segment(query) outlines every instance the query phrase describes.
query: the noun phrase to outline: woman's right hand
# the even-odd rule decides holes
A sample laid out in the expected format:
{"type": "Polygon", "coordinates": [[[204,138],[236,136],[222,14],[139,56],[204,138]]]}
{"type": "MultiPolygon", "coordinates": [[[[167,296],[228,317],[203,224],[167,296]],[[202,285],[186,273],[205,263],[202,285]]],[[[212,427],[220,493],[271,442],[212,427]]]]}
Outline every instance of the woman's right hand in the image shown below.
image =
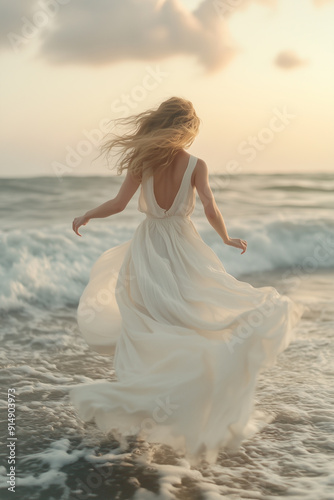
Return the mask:
{"type": "Polygon", "coordinates": [[[247,248],[247,244],[246,240],[235,238],[229,238],[229,239],[226,243],[227,245],[242,249],[243,250],[241,253],[241,254],[245,253],[245,252],[247,248]]]}

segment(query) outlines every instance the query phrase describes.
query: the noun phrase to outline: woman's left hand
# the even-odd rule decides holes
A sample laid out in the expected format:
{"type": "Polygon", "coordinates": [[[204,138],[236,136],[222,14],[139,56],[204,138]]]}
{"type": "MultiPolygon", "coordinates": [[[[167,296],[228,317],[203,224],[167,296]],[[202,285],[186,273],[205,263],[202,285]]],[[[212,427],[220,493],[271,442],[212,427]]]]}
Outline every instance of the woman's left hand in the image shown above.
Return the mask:
{"type": "Polygon", "coordinates": [[[88,223],[90,219],[87,216],[83,215],[85,216],[77,217],[73,220],[72,227],[72,228],[77,235],[82,236],[78,231],[79,227],[88,223]]]}

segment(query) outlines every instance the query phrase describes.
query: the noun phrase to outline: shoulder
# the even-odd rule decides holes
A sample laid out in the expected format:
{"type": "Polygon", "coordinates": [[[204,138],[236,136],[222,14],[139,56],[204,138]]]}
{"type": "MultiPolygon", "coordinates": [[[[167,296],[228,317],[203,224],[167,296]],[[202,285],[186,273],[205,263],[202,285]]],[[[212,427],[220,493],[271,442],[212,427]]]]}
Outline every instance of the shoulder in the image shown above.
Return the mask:
{"type": "Polygon", "coordinates": [[[203,159],[196,157],[197,158],[195,166],[192,173],[191,184],[197,188],[201,183],[205,182],[208,177],[208,169],[207,165],[203,159]]]}
{"type": "Polygon", "coordinates": [[[208,174],[208,168],[206,163],[203,159],[199,158],[198,157],[193,171],[194,181],[197,176],[197,178],[202,177],[206,177],[208,174]]]}
{"type": "Polygon", "coordinates": [[[131,178],[131,180],[134,184],[138,184],[139,185],[142,181],[142,172],[135,172],[128,169],[127,175],[131,178]]]}
{"type": "Polygon", "coordinates": [[[197,158],[196,167],[194,168],[203,169],[207,169],[207,165],[205,161],[202,159],[198,157],[197,158]]]}

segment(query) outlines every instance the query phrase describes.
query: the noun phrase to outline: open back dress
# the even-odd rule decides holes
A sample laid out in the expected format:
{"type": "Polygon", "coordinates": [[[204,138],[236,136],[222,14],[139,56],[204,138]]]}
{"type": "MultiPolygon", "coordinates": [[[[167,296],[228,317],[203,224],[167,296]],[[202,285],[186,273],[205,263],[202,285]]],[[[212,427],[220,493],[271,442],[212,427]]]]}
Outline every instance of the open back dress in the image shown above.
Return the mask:
{"type": "Polygon", "coordinates": [[[112,356],[116,379],[79,384],[70,390],[70,399],[82,421],[94,421],[100,430],[121,438],[135,435],[148,441],[167,444],[182,452],[192,462],[203,456],[213,462],[222,448],[237,449],[244,439],[248,439],[266,423],[266,416],[254,411],[254,394],[259,373],[273,366],[279,353],[283,351],[294,338],[295,327],[305,308],[271,286],[257,288],[230,275],[214,251],[202,240],[191,219],[195,203],[195,189],[190,182],[197,160],[195,156],[191,155],[176,197],[168,211],[159,206],[154,195],[153,175],[143,175],[137,209],[147,215],[139,224],[130,240],[104,252],[92,267],[89,281],[80,299],[77,315],[79,329],[91,349],[103,355],[112,356]]]}

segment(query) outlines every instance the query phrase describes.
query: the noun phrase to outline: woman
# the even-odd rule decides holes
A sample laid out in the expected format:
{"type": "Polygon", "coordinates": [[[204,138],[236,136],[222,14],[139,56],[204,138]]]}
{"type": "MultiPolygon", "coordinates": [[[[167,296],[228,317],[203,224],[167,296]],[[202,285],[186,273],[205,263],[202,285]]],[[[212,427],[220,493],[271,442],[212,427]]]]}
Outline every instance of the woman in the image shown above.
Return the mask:
{"type": "Polygon", "coordinates": [[[123,121],[136,127],[133,132],[107,141],[102,148],[108,155],[113,147],[121,147],[123,154],[118,173],[127,168],[127,175],[116,197],[74,219],[72,228],[80,237],[79,228],[94,218],[107,217],[123,211],[140,185],[138,209],[147,215],[136,229],[132,239],[104,252],[92,268],[89,282],[81,297],[77,316],[80,329],[90,347],[100,353],[114,356],[114,365],[117,381],[81,384],[70,391],[70,397],[83,421],[94,419],[98,427],[105,432],[112,431],[119,439],[134,434],[149,441],[168,444],[180,451],[193,463],[203,456],[213,462],[221,448],[238,448],[243,440],[252,436],[267,420],[267,416],[254,412],[254,395],[258,374],[275,363],[278,354],[286,348],[293,338],[293,329],[303,313],[303,306],[280,294],[272,287],[256,288],[229,275],[219,258],[201,238],[190,217],[194,209],[196,190],[202,203],[206,217],[225,244],[241,249],[243,255],[248,247],[245,240],[229,236],[210,187],[206,163],[185,151],[192,143],[198,133],[200,121],[190,101],[175,96],[161,103],[159,107],[128,118],[123,121]]]}

